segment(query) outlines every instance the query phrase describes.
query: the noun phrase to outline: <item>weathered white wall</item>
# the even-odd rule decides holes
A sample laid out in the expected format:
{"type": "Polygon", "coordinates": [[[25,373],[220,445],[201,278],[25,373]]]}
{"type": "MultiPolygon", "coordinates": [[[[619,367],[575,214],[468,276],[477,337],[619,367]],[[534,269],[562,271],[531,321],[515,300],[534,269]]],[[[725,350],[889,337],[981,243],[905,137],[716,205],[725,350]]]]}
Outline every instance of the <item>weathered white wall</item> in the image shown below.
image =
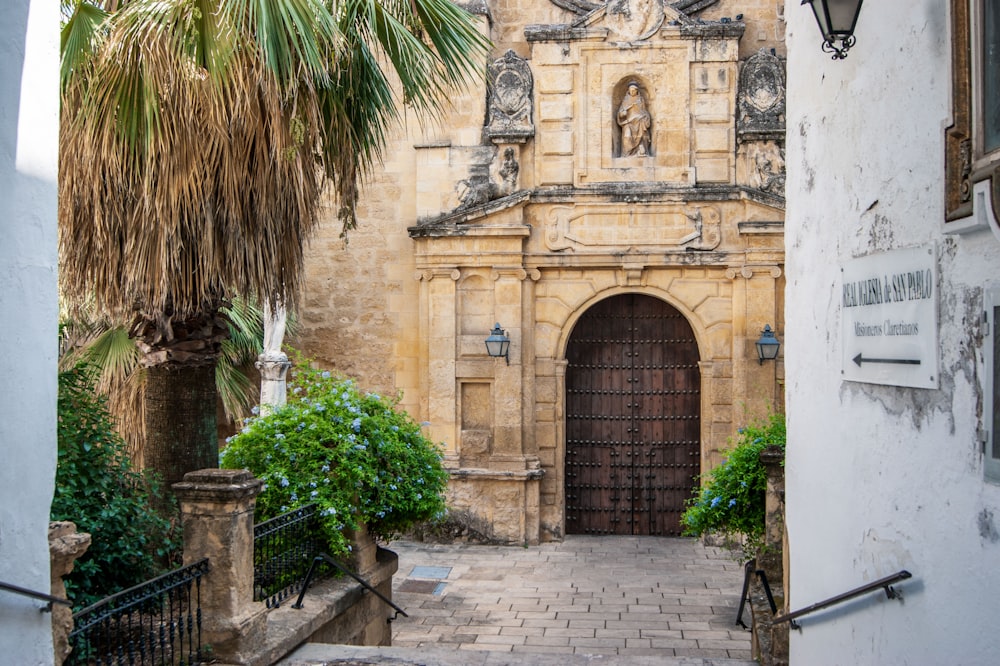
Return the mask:
{"type": "Polygon", "coordinates": [[[821,52],[818,30],[808,7],[787,2],[788,106],[786,253],[787,501],[791,609],[800,608],[904,568],[914,573],[901,604],[880,594],[802,619],[803,631],[791,633],[791,664],[996,664],[1000,640],[995,624],[1000,585],[1000,487],[985,482],[976,434],[982,360],[977,320],[982,311],[982,286],[1000,283],[1000,242],[987,230],[956,236],[943,234],[943,130],[949,116],[950,58],[948,3],[938,0],[884,0],[863,5],[855,47],[845,61],[835,62],[821,52]],[[940,389],[911,389],[841,382],[840,265],[850,258],[885,250],[933,244],[939,249],[940,389]]]}
{"type": "MultiPolygon", "coordinates": [[[[0,467],[0,580],[47,593],[50,587],[47,530],[56,459],[56,365],[58,309],[56,283],[56,179],[57,175],[59,3],[48,0],[6,0],[0,30],[0,236],[0,445],[3,457],[0,467]]],[[[53,659],[49,613],[39,613],[40,602],[0,591],[0,662],[11,664],[51,664],[53,659]]]]}

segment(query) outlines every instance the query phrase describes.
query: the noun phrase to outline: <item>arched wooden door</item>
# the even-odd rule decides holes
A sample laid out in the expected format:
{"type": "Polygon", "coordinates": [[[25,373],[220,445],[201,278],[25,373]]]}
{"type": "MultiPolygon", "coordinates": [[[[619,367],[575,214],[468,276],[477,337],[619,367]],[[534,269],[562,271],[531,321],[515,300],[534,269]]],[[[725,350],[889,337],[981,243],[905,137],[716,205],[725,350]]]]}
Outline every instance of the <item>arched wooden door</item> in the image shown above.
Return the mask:
{"type": "Polygon", "coordinates": [[[570,534],[680,535],[680,516],[700,473],[700,394],[699,351],[691,327],[679,310],[656,298],[640,294],[626,294],[602,300],[584,313],[574,328],[567,347],[566,400],[566,457],[565,466],[566,532],[570,534]]]}

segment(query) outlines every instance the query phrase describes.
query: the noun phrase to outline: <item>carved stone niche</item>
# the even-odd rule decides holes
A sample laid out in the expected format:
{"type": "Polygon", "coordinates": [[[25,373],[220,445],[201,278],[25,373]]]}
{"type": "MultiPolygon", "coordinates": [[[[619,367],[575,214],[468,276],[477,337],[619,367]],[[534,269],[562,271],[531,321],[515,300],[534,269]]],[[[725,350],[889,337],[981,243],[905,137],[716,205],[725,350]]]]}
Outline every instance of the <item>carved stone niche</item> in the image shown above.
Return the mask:
{"type": "Polygon", "coordinates": [[[762,50],[747,59],[740,74],[737,107],[737,131],[740,141],[765,140],[783,140],[785,129],[786,92],[785,85],[785,64],[783,60],[770,52],[762,50]]]}
{"type": "Polygon", "coordinates": [[[523,143],[535,134],[532,118],[533,94],[533,77],[527,61],[519,56],[512,50],[508,50],[502,57],[495,60],[488,66],[487,73],[489,89],[488,96],[488,123],[485,134],[495,143],[523,143]]]}

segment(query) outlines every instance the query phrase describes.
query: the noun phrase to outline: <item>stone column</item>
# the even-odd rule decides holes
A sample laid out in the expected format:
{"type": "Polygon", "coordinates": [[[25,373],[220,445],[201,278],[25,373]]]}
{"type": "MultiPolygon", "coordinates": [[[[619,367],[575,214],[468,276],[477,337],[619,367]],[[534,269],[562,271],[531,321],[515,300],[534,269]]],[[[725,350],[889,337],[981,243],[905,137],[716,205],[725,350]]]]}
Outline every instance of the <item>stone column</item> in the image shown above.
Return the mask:
{"type": "MultiPolygon", "coordinates": [[[[91,535],[86,533],[78,533],[75,523],[65,521],[56,521],[49,524],[49,541],[51,577],[51,596],[67,599],[63,577],[72,572],[76,560],[84,554],[91,544],[91,535]]],[[[69,635],[73,629],[73,612],[71,607],[60,604],[52,604],[52,628],[54,655],[54,665],[62,664],[70,652],[69,635]]]]}
{"type": "Polygon", "coordinates": [[[266,415],[272,413],[276,407],[280,407],[286,403],[286,374],[291,365],[291,363],[283,352],[267,352],[260,355],[255,365],[261,374],[261,392],[260,397],[261,415],[266,415]]]}
{"type": "Polygon", "coordinates": [[[207,469],[187,473],[182,481],[171,486],[180,504],[184,536],[184,565],[190,564],[205,557],[209,558],[210,571],[202,580],[200,592],[203,618],[202,637],[204,643],[211,646],[213,657],[226,664],[247,664],[261,647],[266,632],[266,609],[263,602],[253,602],[253,534],[255,499],[263,483],[245,470],[207,469]]]}

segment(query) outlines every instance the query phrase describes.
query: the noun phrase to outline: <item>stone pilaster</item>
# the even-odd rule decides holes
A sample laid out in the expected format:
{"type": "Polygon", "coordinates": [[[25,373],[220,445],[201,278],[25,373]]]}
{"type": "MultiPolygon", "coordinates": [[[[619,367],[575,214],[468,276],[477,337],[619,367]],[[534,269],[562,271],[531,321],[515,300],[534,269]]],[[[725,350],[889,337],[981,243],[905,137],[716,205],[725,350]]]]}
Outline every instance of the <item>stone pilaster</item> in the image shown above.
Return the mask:
{"type": "MultiPolygon", "coordinates": [[[[91,535],[86,533],[78,533],[75,523],[65,521],[56,521],[49,524],[49,541],[51,576],[51,596],[67,599],[63,577],[72,572],[76,560],[84,554],[91,544],[91,535]]],[[[52,604],[52,626],[54,657],[54,664],[61,665],[70,652],[68,637],[73,629],[72,608],[61,604],[52,604]]]]}
{"type": "Polygon", "coordinates": [[[211,646],[213,657],[226,664],[248,664],[262,645],[266,630],[266,609],[263,603],[253,601],[253,534],[255,499],[263,483],[246,470],[207,469],[186,474],[183,481],[171,486],[180,504],[184,536],[184,565],[209,557],[210,572],[202,579],[201,596],[203,622],[202,635],[204,643],[211,646]]]}

